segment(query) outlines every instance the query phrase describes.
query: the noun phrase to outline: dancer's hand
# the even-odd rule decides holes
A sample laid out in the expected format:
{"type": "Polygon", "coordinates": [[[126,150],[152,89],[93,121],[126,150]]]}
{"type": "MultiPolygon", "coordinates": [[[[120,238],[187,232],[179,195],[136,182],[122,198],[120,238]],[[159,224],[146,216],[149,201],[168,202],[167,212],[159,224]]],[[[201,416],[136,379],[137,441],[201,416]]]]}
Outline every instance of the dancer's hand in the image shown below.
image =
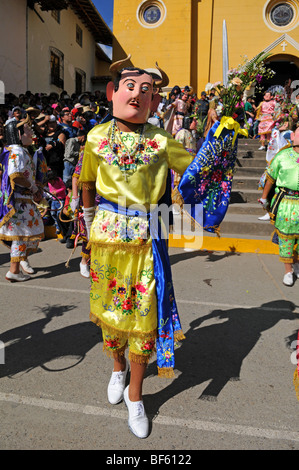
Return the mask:
{"type": "Polygon", "coordinates": [[[262,205],[264,209],[267,209],[269,207],[269,203],[267,199],[261,198],[257,200],[259,201],[258,202],[262,205]]]}
{"type": "Polygon", "coordinates": [[[75,213],[76,209],[78,209],[79,205],[79,197],[73,197],[70,203],[70,207],[71,207],[73,213],[75,213]]]}

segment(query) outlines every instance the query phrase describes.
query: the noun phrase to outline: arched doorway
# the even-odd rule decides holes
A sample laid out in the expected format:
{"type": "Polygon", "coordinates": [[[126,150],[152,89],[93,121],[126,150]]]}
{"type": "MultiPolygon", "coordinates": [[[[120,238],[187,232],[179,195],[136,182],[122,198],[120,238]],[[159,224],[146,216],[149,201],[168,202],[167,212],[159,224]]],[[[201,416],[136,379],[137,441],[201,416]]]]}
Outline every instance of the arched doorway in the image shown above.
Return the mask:
{"type": "MultiPolygon", "coordinates": [[[[274,55],[270,57],[266,61],[266,66],[270,67],[275,73],[274,77],[267,79],[263,80],[262,84],[264,92],[271,87],[275,85],[285,87],[286,81],[291,80],[291,82],[299,79],[299,57],[288,55],[281,54],[279,55],[274,55]]],[[[257,102],[261,101],[263,97],[263,93],[256,93],[257,102]]]]}

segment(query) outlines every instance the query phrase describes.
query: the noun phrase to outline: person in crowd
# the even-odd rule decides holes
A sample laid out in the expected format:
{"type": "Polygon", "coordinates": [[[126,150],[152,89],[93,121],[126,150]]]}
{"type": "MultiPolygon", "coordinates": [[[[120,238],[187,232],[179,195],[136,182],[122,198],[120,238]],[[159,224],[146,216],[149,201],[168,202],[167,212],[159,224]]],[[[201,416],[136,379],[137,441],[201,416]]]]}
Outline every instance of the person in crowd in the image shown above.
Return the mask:
{"type": "Polygon", "coordinates": [[[20,122],[23,116],[23,112],[20,106],[17,106],[12,109],[12,117],[18,122],[20,122]]]}
{"type": "Polygon", "coordinates": [[[62,128],[67,138],[71,138],[77,136],[78,129],[77,128],[73,126],[72,116],[71,112],[68,107],[61,110],[60,117],[60,125],[62,128]]]}
{"type": "Polygon", "coordinates": [[[260,202],[265,208],[268,208],[268,196],[274,184],[275,186],[275,195],[272,200],[270,208],[270,214],[271,220],[274,225],[279,241],[279,251],[280,261],[284,262],[285,272],[282,283],[288,286],[293,286],[295,276],[299,279],[299,265],[298,261],[299,243],[299,173],[299,127],[291,135],[292,145],[278,152],[271,162],[267,170],[266,177],[266,181],[260,202]],[[297,244],[297,251],[295,254],[294,249],[297,244]]]}
{"type": "Polygon", "coordinates": [[[66,189],[63,180],[59,177],[55,171],[51,169],[47,175],[47,179],[48,189],[52,197],[50,201],[51,211],[51,215],[54,220],[57,235],[61,234],[61,226],[59,220],[59,215],[65,202],[66,194],[66,189]]]}
{"type": "MultiPolygon", "coordinates": [[[[90,276],[89,268],[90,254],[90,249],[86,247],[88,242],[87,235],[82,206],[83,206],[81,185],[79,184],[79,180],[81,172],[84,152],[84,149],[81,149],[79,159],[73,174],[72,179],[72,199],[70,204],[72,211],[76,218],[75,224],[75,235],[77,236],[80,231],[80,237],[82,240],[81,258],[80,265],[80,273],[82,277],[89,278],[90,276]]],[[[99,203],[99,197],[97,201],[99,203]]]]}
{"type": "Polygon", "coordinates": [[[72,176],[78,161],[80,150],[84,146],[86,138],[87,133],[83,130],[78,130],[78,136],[67,139],[65,144],[64,161],[63,180],[65,184],[72,176]]]}
{"type": "Polygon", "coordinates": [[[63,161],[64,157],[65,145],[67,139],[63,129],[61,125],[57,123],[57,121],[54,115],[51,115],[48,120],[44,134],[44,145],[43,149],[47,163],[48,167],[52,170],[56,172],[61,179],[63,175],[64,162],[63,161]]]}
{"type": "Polygon", "coordinates": [[[249,136],[253,137],[253,126],[255,118],[256,111],[255,100],[252,96],[249,96],[246,101],[244,107],[245,116],[245,120],[247,121],[249,129],[248,128],[249,134],[249,136]]]}
{"type": "Polygon", "coordinates": [[[271,138],[271,133],[273,128],[275,124],[274,117],[275,113],[276,103],[271,92],[267,91],[264,95],[264,99],[261,103],[260,108],[260,114],[259,121],[258,132],[260,136],[260,141],[261,145],[259,150],[266,150],[266,146],[271,138]]]}
{"type": "Polygon", "coordinates": [[[66,243],[66,248],[70,249],[74,248],[74,238],[75,240],[74,230],[73,213],[70,204],[72,196],[72,178],[70,178],[65,182],[66,195],[63,207],[59,214],[59,225],[61,232],[62,238],[58,239],[62,243],[66,243]]]}
{"type": "Polygon", "coordinates": [[[209,108],[209,101],[207,98],[207,93],[204,91],[202,91],[201,94],[201,98],[197,100],[194,107],[194,111],[200,120],[201,119],[203,122],[206,117],[207,117],[209,108]]]}
{"type": "Polygon", "coordinates": [[[6,279],[11,282],[22,282],[30,279],[30,274],[34,274],[34,270],[29,263],[28,258],[29,254],[37,250],[39,241],[44,237],[44,228],[41,216],[34,202],[39,202],[42,196],[42,191],[36,180],[36,169],[32,157],[27,149],[32,143],[32,131],[28,124],[19,122],[14,118],[7,121],[5,125],[5,149],[0,156],[1,192],[5,197],[1,198],[0,209],[0,239],[10,250],[10,268],[6,275],[6,279]]]}
{"type": "Polygon", "coordinates": [[[213,126],[216,121],[218,120],[218,116],[216,110],[217,106],[217,102],[215,99],[211,99],[209,103],[209,109],[207,117],[207,119],[204,132],[204,137],[205,139],[209,131],[213,126]]]}

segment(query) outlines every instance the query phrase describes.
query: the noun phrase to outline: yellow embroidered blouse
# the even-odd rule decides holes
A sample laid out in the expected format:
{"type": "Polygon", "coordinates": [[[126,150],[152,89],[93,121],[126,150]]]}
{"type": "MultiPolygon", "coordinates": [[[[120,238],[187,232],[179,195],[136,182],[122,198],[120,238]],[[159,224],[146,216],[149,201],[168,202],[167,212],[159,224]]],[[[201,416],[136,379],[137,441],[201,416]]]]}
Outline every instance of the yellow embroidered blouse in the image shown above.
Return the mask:
{"type": "MultiPolygon", "coordinates": [[[[151,204],[157,204],[164,193],[166,188],[166,182],[168,167],[181,175],[192,161],[194,157],[184,149],[183,145],[171,137],[167,132],[148,123],[145,126],[143,143],[145,148],[139,153],[137,163],[128,157],[123,157],[120,152],[117,154],[113,152],[108,141],[112,122],[109,122],[95,127],[89,132],[84,153],[82,169],[80,177],[80,182],[96,182],[97,193],[112,202],[118,203],[118,196],[126,197],[126,207],[135,204],[141,204],[148,211],[151,204]]],[[[140,134],[133,132],[120,134],[121,141],[129,151],[137,146],[140,134]]]]}

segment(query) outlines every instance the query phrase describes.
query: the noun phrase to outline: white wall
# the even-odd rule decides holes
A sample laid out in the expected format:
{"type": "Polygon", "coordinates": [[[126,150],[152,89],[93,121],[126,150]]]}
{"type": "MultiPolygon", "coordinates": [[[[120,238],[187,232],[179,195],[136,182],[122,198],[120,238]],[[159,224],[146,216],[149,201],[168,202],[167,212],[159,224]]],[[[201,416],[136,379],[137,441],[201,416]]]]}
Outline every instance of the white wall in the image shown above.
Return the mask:
{"type": "Polygon", "coordinates": [[[13,93],[17,95],[24,93],[27,89],[26,66],[27,49],[26,32],[26,20],[27,2],[23,0],[0,0],[0,16],[1,20],[0,35],[0,80],[4,82],[5,89],[5,93],[13,93]]]}
{"type": "Polygon", "coordinates": [[[70,8],[61,11],[60,25],[51,15],[51,12],[41,11],[36,3],[36,9],[45,22],[43,23],[33,10],[28,9],[28,62],[29,66],[28,83],[29,88],[33,93],[40,92],[48,93],[54,91],[59,93],[62,90],[50,84],[50,47],[54,47],[61,51],[64,55],[64,88],[70,95],[75,92],[75,67],[85,71],[86,75],[86,88],[91,90],[90,79],[94,73],[95,51],[95,43],[92,35],[70,8]],[[76,41],[76,24],[78,24],[83,32],[83,47],[79,46],[76,41]]]}

